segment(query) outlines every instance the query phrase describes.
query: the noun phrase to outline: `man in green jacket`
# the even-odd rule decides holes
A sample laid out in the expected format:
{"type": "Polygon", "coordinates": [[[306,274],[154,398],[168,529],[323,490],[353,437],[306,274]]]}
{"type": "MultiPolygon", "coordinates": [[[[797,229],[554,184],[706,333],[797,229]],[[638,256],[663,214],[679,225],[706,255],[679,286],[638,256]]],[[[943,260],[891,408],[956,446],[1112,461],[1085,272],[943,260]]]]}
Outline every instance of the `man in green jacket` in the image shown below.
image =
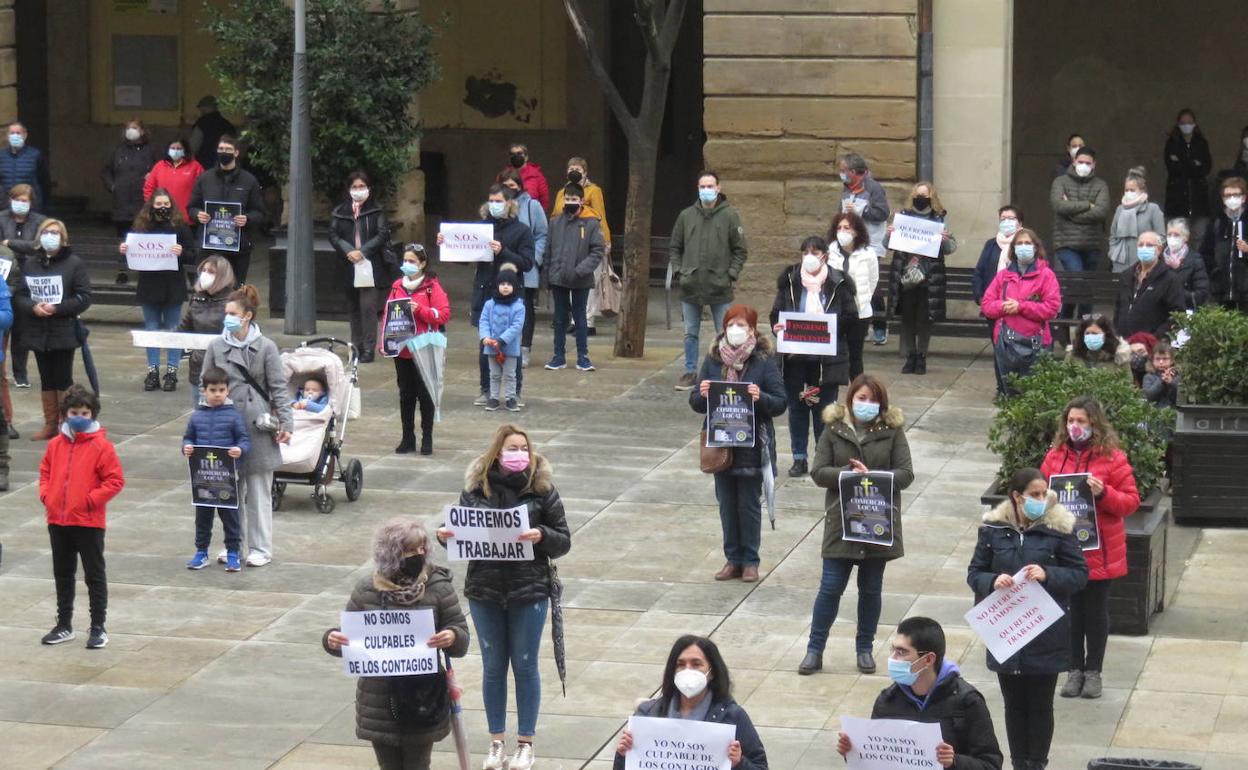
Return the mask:
{"type": "MultiPolygon", "coordinates": [[[[1112,210],[1107,182],[1095,175],[1095,151],[1085,145],[1077,149],[1074,161],[1064,174],[1055,178],[1051,186],[1050,203],[1054,214],[1053,245],[1058,269],[1068,271],[1094,271],[1098,269],[1105,252],[1105,225],[1112,210]]],[[[1063,306],[1062,317],[1072,317],[1073,305],[1068,304],[1063,306]]],[[[1091,307],[1080,305],[1079,314],[1089,313],[1091,307]]]]}
{"type": "Polygon", "coordinates": [[[679,275],[684,333],[685,370],[675,388],[685,392],[695,386],[695,373],[699,363],[699,335],[703,306],[710,307],[716,334],[722,331],[724,314],[734,298],[733,288],[748,255],[741,219],[720,191],[719,176],[713,171],[706,170],[698,177],[698,201],[681,212],[675,223],[670,241],[669,253],[674,272],[679,275]]]}

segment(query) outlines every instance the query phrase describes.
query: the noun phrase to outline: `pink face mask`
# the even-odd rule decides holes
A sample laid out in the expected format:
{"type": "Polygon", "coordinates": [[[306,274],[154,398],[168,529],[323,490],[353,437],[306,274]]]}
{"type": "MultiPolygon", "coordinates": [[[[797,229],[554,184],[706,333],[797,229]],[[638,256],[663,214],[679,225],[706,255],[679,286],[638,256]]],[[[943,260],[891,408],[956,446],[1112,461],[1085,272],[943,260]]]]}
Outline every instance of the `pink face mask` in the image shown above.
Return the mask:
{"type": "Polygon", "coordinates": [[[1092,436],[1092,430],[1089,428],[1077,423],[1068,423],[1067,426],[1068,433],[1072,441],[1077,444],[1087,442],[1092,436]]]}
{"type": "Polygon", "coordinates": [[[525,470],[529,467],[530,461],[529,453],[524,450],[506,450],[502,452],[499,462],[500,466],[505,470],[512,473],[517,473],[525,470]]]}

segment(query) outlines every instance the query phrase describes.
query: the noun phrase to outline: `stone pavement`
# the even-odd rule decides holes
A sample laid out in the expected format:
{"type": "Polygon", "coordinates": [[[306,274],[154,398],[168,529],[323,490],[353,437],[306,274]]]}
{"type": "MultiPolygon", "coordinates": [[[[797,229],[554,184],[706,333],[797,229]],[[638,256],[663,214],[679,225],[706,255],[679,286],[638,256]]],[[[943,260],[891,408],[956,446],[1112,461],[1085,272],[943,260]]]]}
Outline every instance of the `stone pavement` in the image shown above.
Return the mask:
{"type": "MultiPolygon", "coordinates": [[[[109,647],[84,650],[86,596],[79,588],[79,639],[55,648],[37,643],[55,617],[47,533],[35,483],[41,448],[24,437],[36,428],[37,391],[15,391],[23,439],[14,443],[13,489],[0,499],[0,741],[4,768],[369,768],[372,749],[353,738],[353,684],[318,644],[358,577],[368,573],[369,536],[378,523],[395,513],[414,513],[434,524],[441,506],[456,499],[467,462],[482,450],[497,424],[511,418],[528,428],[537,448],[551,459],[574,533],[572,552],[558,564],[566,586],[568,696],[561,697],[547,639],[543,646],[544,699],[536,749],[540,768],[607,768],[615,738],[636,702],[656,690],[667,649],[681,632],[708,634],[719,643],[735,678],[735,694],[761,730],[772,769],[821,768],[831,764],[839,715],[866,715],[886,677],[858,675],[852,658],[854,587],[847,592],[820,675],[797,676],[820,569],[821,493],[808,479],[780,480],[776,528],[763,534],[763,580],[753,586],[710,579],[723,560],[711,480],[697,471],[696,418],[672,387],[679,370],[679,335],[654,324],[645,360],[612,360],[608,336],[592,341],[597,373],[526,371],[526,410],[517,416],[475,409],[474,335],[460,316],[453,322],[444,415],[431,458],[392,455],[398,432],[392,370],[384,360],[362,368],[364,416],[350,426],[344,453],[365,463],[365,495],[351,504],[336,485],[337,511],[322,516],[301,488],[291,487],[275,522],[276,562],[264,569],[187,571],[194,529],[179,442],[190,400],[185,386],[173,393],[142,393],[143,358],[120,325],[95,324],[91,342],[104,377],[104,421],[128,472],[126,490],[110,507],[106,550],[110,584],[109,647]]],[[[1111,637],[1103,700],[1058,702],[1052,769],[1072,770],[1105,755],[1175,758],[1218,770],[1242,767],[1248,706],[1248,620],[1238,610],[1248,593],[1248,533],[1171,528],[1169,603],[1148,637],[1111,637]]],[[[972,602],[964,580],[981,509],[977,500],[997,466],[983,446],[992,411],[992,365],[982,342],[938,339],[927,377],[900,377],[894,347],[868,348],[868,370],[884,374],[893,401],[905,410],[917,477],[905,500],[907,556],[889,565],[876,657],[882,672],[888,635],[903,616],[924,613],[946,623],[950,655],[987,697],[1005,745],[999,690],[961,616],[972,602]]],[[[473,751],[487,748],[476,641],[458,668],[473,751]]],[[[452,747],[445,741],[434,755],[436,768],[456,768],[452,747]]],[[[133,309],[97,309],[92,317],[138,318],[133,309]]],[[[549,329],[542,318],[536,352],[549,352],[549,329]]],[[[781,420],[781,467],[788,469],[787,432],[781,420]]],[[[345,324],[321,323],[321,331],[342,334],[345,324]]]]}

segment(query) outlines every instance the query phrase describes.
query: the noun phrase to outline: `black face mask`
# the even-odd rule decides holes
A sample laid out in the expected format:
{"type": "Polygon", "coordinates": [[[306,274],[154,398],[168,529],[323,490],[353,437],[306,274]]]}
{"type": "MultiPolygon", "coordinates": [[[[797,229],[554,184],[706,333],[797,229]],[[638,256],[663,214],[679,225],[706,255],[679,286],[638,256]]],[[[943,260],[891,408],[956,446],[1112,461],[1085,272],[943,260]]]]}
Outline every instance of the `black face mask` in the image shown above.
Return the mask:
{"type": "Polygon", "coordinates": [[[225,152],[218,152],[217,155],[218,164],[222,167],[224,167],[234,163],[236,157],[233,153],[225,152]]]}
{"type": "Polygon", "coordinates": [[[154,219],[161,221],[168,221],[171,217],[171,209],[169,208],[157,207],[152,209],[154,219]]]}
{"type": "Polygon", "coordinates": [[[1145,371],[1148,359],[1146,355],[1140,354],[1132,354],[1130,360],[1130,367],[1133,371],[1140,372],[1145,371]]]}
{"type": "Polygon", "coordinates": [[[417,578],[422,574],[425,564],[425,555],[421,554],[417,554],[404,558],[401,567],[401,572],[406,576],[412,578],[417,578]]]}
{"type": "Polygon", "coordinates": [[[913,207],[918,210],[924,210],[930,207],[931,203],[931,198],[926,196],[913,196],[912,201],[913,207]]]}
{"type": "Polygon", "coordinates": [[[583,175],[580,171],[576,170],[571,170],[567,172],[567,177],[570,182],[579,184],[583,179],[583,175]]]}
{"type": "Polygon", "coordinates": [[[512,153],[509,158],[511,166],[518,169],[524,165],[527,159],[525,155],[520,153],[512,153]]]}
{"type": "Polygon", "coordinates": [[[582,205],[578,203],[565,203],[563,209],[564,213],[570,216],[575,216],[579,211],[582,205]]]}

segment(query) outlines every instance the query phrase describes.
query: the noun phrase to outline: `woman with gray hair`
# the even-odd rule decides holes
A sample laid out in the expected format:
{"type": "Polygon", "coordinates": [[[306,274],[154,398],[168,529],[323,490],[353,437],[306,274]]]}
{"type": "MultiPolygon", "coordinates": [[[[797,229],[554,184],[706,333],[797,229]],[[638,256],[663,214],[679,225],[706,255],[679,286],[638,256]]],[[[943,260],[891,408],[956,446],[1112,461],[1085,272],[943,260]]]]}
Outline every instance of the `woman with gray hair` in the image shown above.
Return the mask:
{"type": "MultiPolygon", "coordinates": [[[[401,515],[382,524],[373,537],[374,572],[357,583],[345,608],[349,611],[407,608],[433,610],[436,633],[425,642],[426,646],[443,650],[448,657],[462,657],[469,648],[469,631],[447,568],[430,564],[427,558],[428,534],[418,518],[401,515]]],[[[372,743],[381,770],[429,769],[433,744],[450,734],[450,702],[446,694],[445,670],[439,662],[439,674],[358,678],[356,701],[356,736],[372,743]]],[[[323,646],[329,654],[341,657],[343,647],[351,642],[338,628],[330,628],[323,637],[323,646]]]]}
{"type": "Polygon", "coordinates": [[[1207,303],[1210,298],[1210,286],[1208,274],[1204,261],[1200,255],[1189,249],[1191,233],[1187,218],[1178,217],[1168,221],[1166,229],[1166,247],[1163,253],[1165,264],[1182,279],[1186,309],[1193,310],[1207,303]]]}

